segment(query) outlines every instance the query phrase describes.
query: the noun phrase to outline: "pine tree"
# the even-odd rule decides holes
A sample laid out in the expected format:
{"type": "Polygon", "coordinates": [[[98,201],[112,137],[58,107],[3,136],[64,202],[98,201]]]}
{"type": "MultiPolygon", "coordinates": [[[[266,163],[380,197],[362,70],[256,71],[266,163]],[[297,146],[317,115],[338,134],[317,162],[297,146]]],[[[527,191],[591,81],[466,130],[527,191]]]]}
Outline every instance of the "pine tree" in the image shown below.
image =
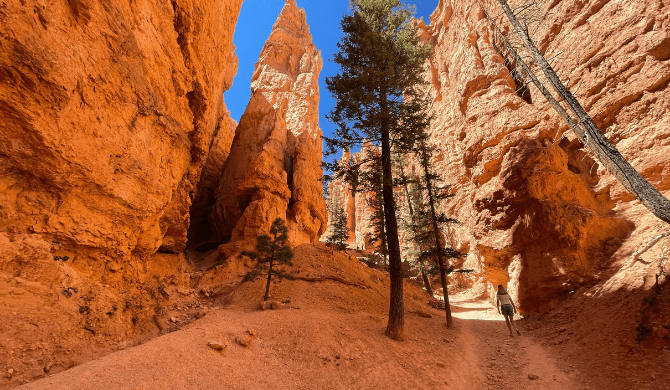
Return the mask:
{"type": "Polygon", "coordinates": [[[270,229],[270,236],[264,234],[257,237],[257,242],[255,247],[258,252],[250,252],[246,251],[242,253],[251,258],[256,260],[260,263],[269,263],[269,267],[265,292],[264,301],[268,301],[271,281],[273,274],[273,267],[276,263],[292,265],[290,261],[293,257],[293,253],[287,243],[288,236],[287,234],[288,230],[284,222],[281,218],[277,218],[273,222],[270,229]]]}
{"type": "MultiPolygon", "coordinates": [[[[426,102],[420,89],[425,83],[423,75],[424,65],[433,50],[430,46],[421,44],[417,28],[410,20],[413,10],[399,0],[350,0],[351,12],[342,18],[341,27],[344,34],[333,61],[341,66],[341,73],[326,79],[327,88],[334,96],[336,104],[328,116],[337,126],[333,139],[326,138],[327,154],[334,154],[345,148],[350,149],[367,141],[381,148],[381,173],[384,222],[388,253],[391,285],[389,317],[386,333],[389,337],[400,340],[404,331],[403,280],[393,186],[391,151],[400,152],[412,145],[416,129],[425,128],[429,122],[424,112],[426,102]]],[[[341,165],[336,163],[328,166],[337,175],[343,174],[341,165]]]]}
{"type": "Polygon", "coordinates": [[[331,220],[331,225],[332,229],[326,240],[334,249],[341,250],[346,249],[346,242],[349,236],[348,218],[342,203],[340,194],[337,188],[333,188],[331,192],[331,203],[329,208],[329,212],[331,220]]]}
{"type": "Polygon", "coordinates": [[[437,213],[437,207],[441,201],[454,196],[448,192],[449,186],[442,186],[440,176],[433,172],[431,162],[434,151],[427,143],[428,135],[424,132],[417,140],[415,148],[417,157],[422,170],[422,188],[426,196],[427,206],[419,211],[419,220],[423,221],[425,225],[418,229],[422,234],[417,238],[421,245],[428,246],[419,257],[425,259],[433,258],[437,259],[445,304],[445,315],[448,328],[453,328],[453,320],[449,302],[447,282],[447,275],[453,271],[454,267],[447,268],[445,261],[450,258],[461,258],[463,254],[452,248],[446,246],[443,242],[440,228],[440,224],[459,223],[456,219],[446,217],[443,213],[437,213]]]}
{"type": "Polygon", "coordinates": [[[370,243],[377,246],[376,253],[382,258],[384,267],[388,267],[388,249],[386,231],[384,210],[382,168],[381,167],[381,155],[378,149],[369,148],[365,150],[364,160],[366,164],[362,166],[359,175],[360,181],[362,188],[370,196],[365,199],[368,206],[372,211],[369,222],[373,232],[370,238],[370,243]]]}
{"type": "Polygon", "coordinates": [[[421,274],[425,289],[431,297],[434,295],[429,278],[429,270],[426,264],[426,259],[421,256],[422,251],[426,249],[425,238],[429,230],[425,220],[421,219],[420,211],[425,210],[425,204],[423,198],[422,188],[420,182],[416,176],[410,177],[406,176],[402,167],[400,167],[401,175],[400,180],[403,186],[410,217],[409,221],[405,222],[403,227],[409,234],[409,240],[414,244],[414,248],[411,252],[413,256],[416,256],[416,261],[419,265],[419,270],[421,274]]]}

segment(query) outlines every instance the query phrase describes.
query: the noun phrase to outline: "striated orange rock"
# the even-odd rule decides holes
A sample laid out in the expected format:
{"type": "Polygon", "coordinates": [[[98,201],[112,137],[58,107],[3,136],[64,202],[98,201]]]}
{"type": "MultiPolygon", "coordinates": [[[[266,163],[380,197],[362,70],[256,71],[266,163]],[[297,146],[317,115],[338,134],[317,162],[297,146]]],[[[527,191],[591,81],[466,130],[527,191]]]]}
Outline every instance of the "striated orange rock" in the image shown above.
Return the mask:
{"type": "MultiPolygon", "coordinates": [[[[489,286],[504,283],[520,301],[522,312],[527,313],[550,308],[554,301],[580,287],[605,280],[608,270],[616,272],[643,243],[659,232],[658,221],[618,184],[614,178],[581,149],[581,144],[571,136],[553,143],[561,122],[536,89],[525,95],[515,93],[515,82],[492,42],[492,30],[477,5],[469,2],[441,0],[428,25],[419,20],[423,38],[435,45],[435,52],[429,64],[430,93],[433,100],[431,111],[436,116],[431,129],[432,141],[441,151],[433,162],[451,183],[457,194],[442,210],[462,221],[447,234],[451,246],[471,248],[465,266],[478,270],[477,279],[489,286]]],[[[670,186],[669,172],[670,100],[668,92],[670,79],[670,8],[660,2],[638,0],[623,2],[594,1],[578,2],[556,0],[543,3],[544,24],[534,38],[548,58],[562,52],[555,66],[599,126],[639,171],[668,197],[670,186]]],[[[627,278],[623,270],[608,285],[640,286],[644,282],[642,277],[627,278]]],[[[639,263],[635,272],[650,273],[655,266],[639,263]]],[[[496,1],[484,1],[496,16],[496,1]]]]}
{"type": "Polygon", "coordinates": [[[0,215],[0,293],[3,307],[0,326],[0,367],[13,367],[14,373],[0,383],[2,388],[54,373],[118,348],[129,347],[178,325],[166,325],[164,307],[196,302],[196,297],[177,293],[188,290],[192,282],[190,263],[184,254],[155,253],[183,251],[189,220],[189,208],[206,161],[210,161],[203,175],[210,181],[233,138],[222,95],[230,86],[238,65],[231,39],[242,0],[105,1],[75,0],[49,3],[11,0],[0,3],[0,215]]]}
{"type": "Polygon", "coordinates": [[[229,87],[237,67],[231,39],[242,0],[199,1],[189,0],[102,3],[80,0],[47,5],[33,1],[8,1],[0,6],[0,120],[3,124],[0,135],[0,232],[38,234],[48,239],[56,239],[72,247],[87,248],[118,256],[153,254],[161,247],[167,251],[180,251],[185,245],[190,199],[206,159],[215,130],[224,115],[223,91],[229,87]]]}
{"type": "MultiPolygon", "coordinates": [[[[434,119],[431,129],[431,142],[438,151],[433,164],[457,195],[442,206],[442,211],[462,223],[445,229],[448,246],[470,253],[464,262],[455,266],[475,269],[478,273],[467,282],[461,274],[457,282],[485,292],[498,284],[506,285],[520,301],[523,313],[547,310],[559,299],[582,286],[604,282],[603,292],[623,287],[651,287],[657,267],[656,262],[632,263],[631,255],[666,228],[581,148],[581,143],[571,135],[559,140],[554,139],[562,123],[537,90],[521,91],[494,45],[492,30],[476,3],[441,0],[428,25],[417,20],[423,38],[436,47],[427,72],[434,119]]],[[[647,179],[669,196],[670,99],[666,96],[670,85],[670,9],[660,3],[640,0],[623,3],[602,1],[578,3],[560,0],[542,3],[545,22],[534,37],[548,58],[563,53],[553,65],[608,137],[647,179]]],[[[359,242],[359,216],[365,214],[357,199],[353,212],[349,210],[359,242]]],[[[645,257],[656,260],[667,243],[650,250],[645,257]]],[[[496,0],[481,2],[495,15],[500,14],[496,0]]],[[[409,159],[407,169],[410,174],[421,170],[409,159]]],[[[332,183],[345,196],[349,196],[341,183],[332,183]]],[[[398,213],[406,218],[407,210],[400,206],[398,213]]],[[[355,194],[358,199],[370,194],[355,194]]]]}
{"type": "Polygon", "coordinates": [[[290,241],[294,244],[316,241],[325,229],[325,203],[322,195],[321,176],[321,131],[318,125],[318,77],[322,64],[321,56],[312,43],[304,10],[299,10],[294,0],[287,0],[261,53],[252,78],[252,96],[236,130],[235,137],[216,192],[216,203],[210,218],[215,240],[237,240],[253,238],[268,231],[272,221],[278,217],[287,220],[290,241]]]}

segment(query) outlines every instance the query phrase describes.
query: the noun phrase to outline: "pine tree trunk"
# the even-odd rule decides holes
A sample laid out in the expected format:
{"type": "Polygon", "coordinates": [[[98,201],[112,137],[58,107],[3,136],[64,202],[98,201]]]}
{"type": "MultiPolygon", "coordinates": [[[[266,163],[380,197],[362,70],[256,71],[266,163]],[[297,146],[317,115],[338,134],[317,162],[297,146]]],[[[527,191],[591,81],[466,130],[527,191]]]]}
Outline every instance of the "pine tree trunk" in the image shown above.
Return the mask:
{"type": "Polygon", "coordinates": [[[271,259],[269,263],[268,277],[266,285],[265,293],[264,297],[264,301],[267,301],[269,297],[269,292],[271,281],[272,274],[273,260],[271,259]]]}
{"type": "Polygon", "coordinates": [[[269,297],[269,291],[271,282],[272,272],[273,263],[275,250],[275,244],[277,240],[277,233],[274,234],[274,239],[271,253],[269,263],[268,278],[267,280],[265,293],[264,297],[264,301],[267,301],[269,297]]]}
{"type": "Polygon", "coordinates": [[[431,297],[434,295],[430,281],[424,265],[423,261],[420,261],[420,267],[423,280],[426,290],[431,297]]]}
{"type": "Polygon", "coordinates": [[[422,166],[423,166],[426,184],[426,189],[428,193],[428,198],[430,207],[431,215],[434,237],[438,260],[443,291],[446,321],[448,328],[453,328],[453,320],[450,307],[445,267],[444,262],[444,258],[441,252],[443,248],[440,237],[435,206],[435,194],[433,193],[432,182],[429,175],[428,162],[424,160],[422,166]]]}
{"type": "MultiPolygon", "coordinates": [[[[598,159],[619,181],[622,185],[656,216],[665,222],[670,224],[670,201],[636,171],[609,140],[600,130],[570,91],[565,87],[551,66],[534,44],[514,14],[505,0],[498,0],[506,16],[539,66],[558,94],[566,103],[578,120],[576,124],[562,112],[561,114],[580,137],[586,146],[598,159]],[[582,126],[583,132],[578,128],[582,126]]],[[[533,80],[536,85],[540,84],[536,77],[533,80]]],[[[555,109],[556,104],[552,103],[555,109]]]]}
{"type": "MultiPolygon", "coordinates": [[[[382,186],[382,190],[384,205],[384,215],[386,231],[386,239],[389,262],[390,286],[390,301],[388,325],[385,334],[395,340],[402,340],[404,337],[404,314],[403,291],[403,280],[400,248],[398,234],[398,227],[395,212],[395,202],[393,194],[392,167],[391,160],[390,137],[388,124],[382,122],[381,127],[381,147],[382,173],[383,179],[382,186]]],[[[385,113],[386,105],[386,98],[382,95],[382,117],[385,113]]]]}
{"type": "Polygon", "coordinates": [[[454,328],[453,320],[450,307],[450,303],[448,294],[448,290],[444,260],[442,256],[438,256],[439,268],[440,268],[441,282],[443,290],[444,303],[445,309],[446,322],[448,328],[454,328]]]}

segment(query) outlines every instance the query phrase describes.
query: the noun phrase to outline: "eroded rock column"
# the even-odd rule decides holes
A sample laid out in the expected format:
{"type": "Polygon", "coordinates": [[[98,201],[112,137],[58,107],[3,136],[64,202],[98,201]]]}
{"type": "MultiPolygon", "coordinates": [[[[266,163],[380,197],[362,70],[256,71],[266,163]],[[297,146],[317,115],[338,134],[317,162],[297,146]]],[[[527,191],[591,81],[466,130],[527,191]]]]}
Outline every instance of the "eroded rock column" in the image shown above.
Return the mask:
{"type": "Polygon", "coordinates": [[[288,0],[277,20],[257,62],[251,85],[252,96],[236,130],[235,137],[216,192],[216,202],[210,217],[214,240],[222,241],[248,239],[268,231],[273,220],[278,217],[287,219],[291,243],[296,244],[316,241],[325,229],[325,202],[322,195],[321,176],[321,131],[318,125],[318,76],[322,66],[321,56],[312,42],[304,10],[299,10],[294,0],[288,0]]]}

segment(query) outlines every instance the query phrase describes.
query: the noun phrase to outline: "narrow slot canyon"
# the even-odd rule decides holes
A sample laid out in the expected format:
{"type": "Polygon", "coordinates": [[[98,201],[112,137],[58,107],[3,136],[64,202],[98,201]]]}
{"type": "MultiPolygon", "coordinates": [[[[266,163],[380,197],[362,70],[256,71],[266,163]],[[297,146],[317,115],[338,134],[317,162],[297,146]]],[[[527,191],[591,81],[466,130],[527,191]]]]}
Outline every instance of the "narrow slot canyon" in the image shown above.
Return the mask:
{"type": "Polygon", "coordinates": [[[507,3],[524,22],[539,50],[600,131],[643,178],[667,198],[670,194],[670,2],[658,0],[603,1],[599,0],[422,0],[406,14],[400,2],[272,0],[71,0],[46,4],[38,0],[0,1],[0,322],[0,389],[152,389],[165,388],[324,389],[670,389],[669,227],[638,200],[559,116],[500,39],[511,36],[531,70],[545,78],[499,7],[507,3]],[[380,88],[350,83],[345,100],[336,87],[355,75],[368,82],[391,70],[360,58],[401,58],[382,51],[364,10],[390,5],[395,17],[376,19],[381,25],[400,18],[394,49],[430,53],[417,65],[421,112],[430,121],[414,135],[429,151],[406,147],[404,131],[420,122],[397,107],[415,102],[399,88],[390,100],[396,111],[376,109],[380,88]],[[403,118],[391,125],[391,180],[383,181],[381,140],[364,132],[389,112],[403,118]],[[393,297],[393,262],[385,234],[398,234],[402,293],[393,297]],[[496,305],[500,285],[514,302],[514,330],[496,305]],[[400,296],[404,336],[395,341],[389,333],[393,305],[400,296]],[[390,185],[398,231],[388,231],[383,193],[385,183],[390,185]],[[431,216],[426,182],[434,175],[437,202],[431,216]],[[444,290],[439,266],[444,255],[446,273],[444,290]],[[431,173],[424,174],[423,152],[431,173]]]}

